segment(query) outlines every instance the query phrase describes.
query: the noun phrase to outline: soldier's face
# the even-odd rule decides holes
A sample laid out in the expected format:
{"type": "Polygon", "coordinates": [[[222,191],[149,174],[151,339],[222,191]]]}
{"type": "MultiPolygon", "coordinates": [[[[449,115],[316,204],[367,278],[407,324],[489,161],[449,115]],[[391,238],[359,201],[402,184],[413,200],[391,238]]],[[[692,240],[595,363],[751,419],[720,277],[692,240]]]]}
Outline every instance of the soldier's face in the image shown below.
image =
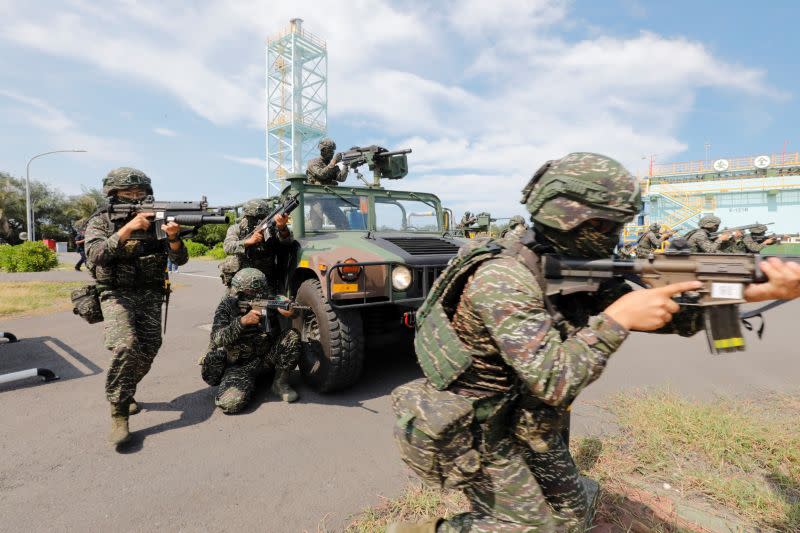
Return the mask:
{"type": "Polygon", "coordinates": [[[326,160],[329,160],[333,158],[334,153],[334,149],[331,147],[326,147],[321,149],[321,157],[326,160]]]}
{"type": "Polygon", "coordinates": [[[126,189],[120,190],[116,192],[116,196],[120,199],[130,201],[141,201],[148,195],[145,189],[138,187],[132,187],[126,189]]]}

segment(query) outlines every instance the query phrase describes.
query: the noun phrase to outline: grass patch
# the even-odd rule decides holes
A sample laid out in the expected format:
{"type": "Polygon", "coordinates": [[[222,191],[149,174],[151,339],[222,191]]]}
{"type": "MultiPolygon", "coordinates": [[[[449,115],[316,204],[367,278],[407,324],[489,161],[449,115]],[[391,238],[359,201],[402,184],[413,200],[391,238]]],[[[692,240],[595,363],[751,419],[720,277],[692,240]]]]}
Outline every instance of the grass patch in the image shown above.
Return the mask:
{"type": "Polygon", "coordinates": [[[607,489],[621,488],[632,483],[667,484],[685,500],[705,503],[714,508],[722,507],[746,522],[783,531],[800,531],[800,431],[800,396],[776,394],[757,400],[721,398],[709,403],[691,401],[667,391],[619,395],[609,406],[620,427],[620,433],[604,441],[596,462],[587,469],[587,474],[600,480],[607,489]]]}
{"type": "Polygon", "coordinates": [[[453,491],[444,492],[418,484],[412,484],[407,487],[399,498],[389,499],[381,497],[384,501],[376,506],[368,508],[352,519],[345,529],[346,533],[382,533],[390,522],[398,522],[415,523],[439,517],[448,517],[468,510],[468,502],[461,492],[453,491]]]}
{"type": "MultiPolygon", "coordinates": [[[[731,523],[782,531],[800,531],[800,394],[771,394],[754,400],[721,398],[711,402],[699,402],[685,399],[668,391],[649,391],[616,396],[608,406],[620,430],[610,437],[573,439],[572,450],[576,462],[583,473],[601,482],[602,494],[595,523],[602,531],[673,533],[698,530],[693,521],[675,510],[687,508],[713,522],[717,517],[731,523]]],[[[392,521],[419,522],[464,511],[468,506],[466,499],[458,492],[444,493],[418,485],[412,485],[398,499],[388,500],[357,515],[349,525],[347,531],[358,532],[382,531],[392,521]]]]}
{"type": "Polygon", "coordinates": [[[31,281],[29,282],[0,282],[0,318],[6,318],[36,314],[42,314],[59,311],[71,308],[70,294],[72,290],[86,284],[82,282],[59,282],[31,281]]]}

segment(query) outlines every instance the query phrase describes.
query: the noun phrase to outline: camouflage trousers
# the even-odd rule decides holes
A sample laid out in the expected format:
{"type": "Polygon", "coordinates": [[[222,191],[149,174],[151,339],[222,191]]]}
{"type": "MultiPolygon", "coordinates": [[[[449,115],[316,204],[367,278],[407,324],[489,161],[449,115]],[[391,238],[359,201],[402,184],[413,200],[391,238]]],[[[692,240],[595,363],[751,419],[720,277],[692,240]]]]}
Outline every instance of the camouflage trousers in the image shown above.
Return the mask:
{"type": "Polygon", "coordinates": [[[266,355],[262,357],[254,357],[246,362],[239,364],[226,365],[215,396],[215,403],[224,413],[231,414],[241,411],[251,400],[255,392],[257,379],[266,372],[273,368],[277,371],[289,371],[295,368],[298,363],[300,352],[300,335],[295,329],[288,329],[280,333],[270,347],[266,355]]]}
{"type": "Polygon", "coordinates": [[[108,401],[112,403],[127,403],[133,398],[137,385],[149,371],[162,342],[161,329],[161,309],[163,298],[162,290],[139,288],[104,290],[100,295],[100,302],[105,322],[105,347],[113,353],[107,376],[105,390],[108,401]]]}
{"type": "Polygon", "coordinates": [[[481,471],[469,483],[464,491],[471,504],[471,512],[460,514],[440,524],[437,532],[561,532],[582,531],[581,525],[587,510],[587,497],[577,469],[567,447],[560,437],[555,437],[549,451],[537,452],[514,436],[501,418],[482,422],[478,445],[481,456],[481,471]]]}

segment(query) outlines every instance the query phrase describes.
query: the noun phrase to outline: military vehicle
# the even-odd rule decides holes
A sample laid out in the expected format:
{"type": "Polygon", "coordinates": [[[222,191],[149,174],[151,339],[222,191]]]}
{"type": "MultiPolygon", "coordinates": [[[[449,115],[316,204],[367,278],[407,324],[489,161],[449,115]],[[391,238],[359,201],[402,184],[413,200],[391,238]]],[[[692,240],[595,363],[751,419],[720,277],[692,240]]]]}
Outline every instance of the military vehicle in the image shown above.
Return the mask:
{"type": "Polygon", "coordinates": [[[390,346],[412,346],[414,313],[426,296],[433,282],[464,241],[453,237],[448,231],[451,218],[445,212],[438,197],[430,193],[390,190],[381,187],[381,179],[401,179],[408,173],[407,150],[392,152],[377,146],[359,148],[362,158],[349,158],[348,164],[364,184],[331,186],[308,184],[304,175],[290,175],[281,196],[296,195],[300,204],[292,214],[291,225],[299,247],[290,262],[284,289],[287,295],[312,309],[293,318],[293,326],[301,332],[304,348],[299,366],[304,379],[317,391],[328,392],[345,388],[357,382],[363,369],[366,347],[373,357],[380,357],[376,348],[390,346]],[[374,172],[371,184],[357,171],[360,165],[367,165],[374,172]]]}

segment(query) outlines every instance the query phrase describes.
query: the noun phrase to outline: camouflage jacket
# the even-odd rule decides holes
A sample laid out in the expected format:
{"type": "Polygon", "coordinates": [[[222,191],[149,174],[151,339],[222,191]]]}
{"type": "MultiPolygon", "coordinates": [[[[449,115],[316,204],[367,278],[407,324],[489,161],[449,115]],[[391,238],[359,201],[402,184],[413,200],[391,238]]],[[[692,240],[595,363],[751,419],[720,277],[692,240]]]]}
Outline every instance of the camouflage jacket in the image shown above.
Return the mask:
{"type": "Polygon", "coordinates": [[[637,250],[644,250],[648,251],[659,248],[661,244],[662,240],[660,235],[652,231],[649,231],[641,238],[637,244],[637,250]]]}
{"type": "Polygon", "coordinates": [[[707,230],[702,228],[698,228],[691,233],[691,234],[687,239],[689,245],[692,252],[699,253],[718,253],[720,250],[721,243],[712,241],[707,230]]]}
{"type": "Polygon", "coordinates": [[[344,182],[347,177],[348,171],[347,167],[341,170],[337,165],[330,165],[325,163],[321,157],[310,160],[308,164],[306,173],[308,183],[316,185],[321,185],[336,186],[340,182],[344,182]]]}
{"type": "Polygon", "coordinates": [[[85,248],[88,266],[100,289],[127,287],[157,287],[163,284],[168,257],[175,265],[184,265],[188,260],[188,253],[183,243],[177,251],[173,251],[165,241],[149,240],[128,240],[120,243],[117,228],[105,212],[94,216],[88,221],[85,232],[85,248]]]}
{"type": "Polygon", "coordinates": [[[231,255],[249,255],[254,259],[258,254],[269,253],[274,253],[275,245],[279,244],[287,246],[293,244],[294,238],[290,229],[287,237],[283,238],[278,234],[272,235],[265,241],[255,247],[256,254],[248,251],[245,244],[245,240],[256,225],[243,216],[239,221],[228,228],[223,244],[223,248],[226,254],[231,255]]]}
{"type": "Polygon", "coordinates": [[[748,234],[742,238],[742,246],[744,253],[760,253],[767,245],[757,242],[752,236],[748,234]]]}
{"type": "Polygon", "coordinates": [[[215,312],[211,332],[209,350],[222,349],[226,354],[226,363],[231,364],[243,363],[255,357],[265,357],[271,345],[271,338],[258,326],[243,326],[240,321],[242,314],[239,308],[239,300],[234,296],[225,296],[219,304],[215,312]]]}
{"type": "MultiPolygon", "coordinates": [[[[509,257],[496,257],[483,262],[468,279],[451,321],[454,330],[473,356],[472,364],[449,386],[451,390],[477,396],[512,392],[519,383],[524,394],[533,396],[551,406],[568,406],[581,390],[598,378],[612,353],[616,351],[628,335],[628,331],[603,313],[603,309],[632,289],[625,282],[614,280],[604,283],[596,294],[580,293],[550,299],[551,304],[564,318],[558,323],[547,309],[541,285],[527,266],[517,259],[509,257]]],[[[671,323],[660,332],[674,332],[688,337],[703,328],[702,315],[689,310],[675,314],[671,323]]]]}

